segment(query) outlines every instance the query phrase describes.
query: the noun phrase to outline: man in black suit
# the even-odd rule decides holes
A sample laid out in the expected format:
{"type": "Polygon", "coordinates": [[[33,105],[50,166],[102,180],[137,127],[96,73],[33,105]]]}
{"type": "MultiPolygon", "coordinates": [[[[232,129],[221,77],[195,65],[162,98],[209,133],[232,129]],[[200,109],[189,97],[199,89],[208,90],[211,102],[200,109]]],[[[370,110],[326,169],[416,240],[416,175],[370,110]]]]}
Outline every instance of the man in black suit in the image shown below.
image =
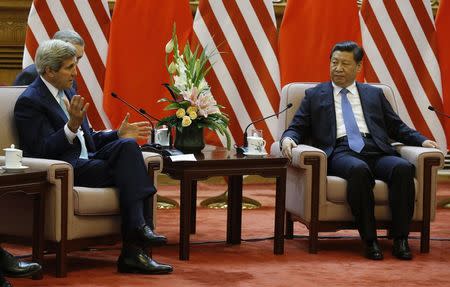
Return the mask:
{"type": "Polygon", "coordinates": [[[12,287],[12,284],[6,280],[5,276],[8,277],[21,277],[19,278],[29,277],[35,274],[41,270],[41,266],[37,263],[29,263],[21,261],[16,258],[11,254],[1,247],[0,248],[0,287],[12,287]]]}
{"type": "Polygon", "coordinates": [[[145,251],[146,246],[166,244],[167,238],[152,232],[153,222],[148,201],[157,192],[148,176],[142,154],[135,139],[147,139],[150,131],[149,122],[128,123],[129,113],[125,118],[117,131],[94,132],[89,126],[86,115],[89,105],[81,95],[76,95],[72,85],[77,73],[76,49],[72,44],[59,40],[50,40],[42,43],[37,50],[35,61],[37,70],[40,76],[29,86],[17,100],[14,111],[15,122],[18,130],[20,144],[26,156],[63,160],[70,163],[74,170],[74,184],[78,186],[95,187],[115,186],[118,188],[122,223],[123,247],[118,262],[118,272],[154,274],[171,273],[173,268],[169,265],[160,264],[149,257],[145,251]]]}
{"type": "MultiPolygon", "coordinates": [[[[76,49],[76,53],[77,63],[84,55],[85,42],[80,35],[76,32],[72,30],[61,30],[54,33],[53,39],[58,39],[67,42],[71,43],[76,49]]],[[[38,73],[36,69],[36,64],[31,64],[19,73],[12,85],[29,85],[38,77],[38,73]]],[[[74,79],[73,86],[74,90],[77,91],[77,85],[74,79]]]]}
{"type": "Polygon", "coordinates": [[[418,132],[408,127],[393,110],[381,89],[366,84],[354,82],[361,67],[363,51],[355,42],[340,42],[333,47],[330,58],[330,70],[331,82],[322,83],[306,91],[305,96],[288,129],[283,133],[281,143],[283,155],[292,158],[292,149],[307,138],[311,139],[312,145],[323,150],[328,156],[328,174],[347,179],[347,200],[349,204],[361,237],[365,244],[365,254],[369,259],[378,260],[383,259],[383,254],[378,244],[375,224],[373,187],[377,178],[389,183],[389,203],[392,215],[392,222],[390,233],[394,239],[393,255],[400,259],[409,260],[413,258],[408,245],[409,226],[414,210],[414,166],[400,157],[389,143],[389,139],[415,146],[438,147],[435,142],[427,139],[418,132]]]}

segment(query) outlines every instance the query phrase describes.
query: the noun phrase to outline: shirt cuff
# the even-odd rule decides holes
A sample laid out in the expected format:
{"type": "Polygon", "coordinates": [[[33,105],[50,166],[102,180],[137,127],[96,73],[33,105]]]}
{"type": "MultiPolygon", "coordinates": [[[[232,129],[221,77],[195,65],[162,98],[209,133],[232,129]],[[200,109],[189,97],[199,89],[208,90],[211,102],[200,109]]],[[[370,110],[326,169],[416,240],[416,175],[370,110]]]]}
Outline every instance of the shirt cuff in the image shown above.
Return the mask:
{"type": "Polygon", "coordinates": [[[77,135],[77,133],[74,133],[69,129],[67,124],[65,124],[64,129],[64,130],[66,137],[70,144],[73,144],[73,141],[77,135]]]}

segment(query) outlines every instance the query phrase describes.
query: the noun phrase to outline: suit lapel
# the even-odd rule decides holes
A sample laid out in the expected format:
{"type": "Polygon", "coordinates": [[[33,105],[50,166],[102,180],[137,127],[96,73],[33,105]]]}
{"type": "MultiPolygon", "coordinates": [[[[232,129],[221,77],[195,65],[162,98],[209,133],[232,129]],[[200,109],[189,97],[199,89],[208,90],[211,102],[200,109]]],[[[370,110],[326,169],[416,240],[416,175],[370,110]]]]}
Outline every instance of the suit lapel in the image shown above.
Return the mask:
{"type": "Polygon", "coordinates": [[[369,130],[370,133],[371,131],[370,127],[371,127],[370,117],[368,116],[370,113],[369,103],[370,99],[365,85],[361,85],[361,84],[357,82],[356,84],[358,91],[362,108],[365,121],[366,121],[366,124],[369,130]]]}
{"type": "Polygon", "coordinates": [[[40,93],[42,96],[42,100],[44,104],[48,107],[51,113],[57,114],[61,122],[57,124],[59,125],[63,125],[68,121],[67,117],[57,101],[56,100],[40,77],[39,78],[38,76],[37,87],[40,91],[40,93]]]}
{"type": "Polygon", "coordinates": [[[333,88],[331,82],[329,82],[322,86],[321,95],[323,103],[322,104],[326,107],[328,107],[327,117],[329,122],[331,126],[331,130],[335,132],[332,135],[334,141],[336,138],[336,114],[334,101],[333,88]]]}

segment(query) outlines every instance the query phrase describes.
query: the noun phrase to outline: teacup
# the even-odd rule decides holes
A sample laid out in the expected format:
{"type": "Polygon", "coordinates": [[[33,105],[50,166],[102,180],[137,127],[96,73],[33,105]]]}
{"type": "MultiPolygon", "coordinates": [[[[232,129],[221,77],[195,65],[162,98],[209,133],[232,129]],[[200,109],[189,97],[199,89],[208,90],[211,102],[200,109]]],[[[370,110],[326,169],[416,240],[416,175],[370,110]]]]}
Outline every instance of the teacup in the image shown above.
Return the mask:
{"type": "Polygon", "coordinates": [[[5,166],[8,168],[18,168],[22,167],[22,160],[23,154],[22,150],[18,149],[15,148],[14,144],[12,144],[10,148],[7,148],[3,149],[5,152],[5,166]]]}
{"type": "Polygon", "coordinates": [[[247,137],[248,148],[248,152],[253,153],[264,153],[265,151],[266,142],[262,137],[258,137],[251,136],[247,137]]]}
{"type": "Polygon", "coordinates": [[[169,146],[170,137],[169,130],[167,127],[163,126],[155,129],[155,143],[159,144],[162,146],[169,146]]]}

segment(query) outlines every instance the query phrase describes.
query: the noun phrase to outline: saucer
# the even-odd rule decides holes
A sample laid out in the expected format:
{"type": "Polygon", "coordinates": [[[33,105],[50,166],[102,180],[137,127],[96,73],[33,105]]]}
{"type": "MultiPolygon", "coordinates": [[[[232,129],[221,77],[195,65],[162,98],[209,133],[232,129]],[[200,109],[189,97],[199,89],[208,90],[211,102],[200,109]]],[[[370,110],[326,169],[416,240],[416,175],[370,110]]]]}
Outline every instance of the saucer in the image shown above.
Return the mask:
{"type": "Polygon", "coordinates": [[[25,170],[29,168],[29,166],[25,166],[23,165],[19,167],[14,167],[0,166],[0,168],[1,168],[7,172],[19,172],[25,170]]]}
{"type": "Polygon", "coordinates": [[[249,156],[263,156],[269,154],[266,152],[257,152],[251,151],[247,151],[243,153],[244,155],[249,156]]]}

